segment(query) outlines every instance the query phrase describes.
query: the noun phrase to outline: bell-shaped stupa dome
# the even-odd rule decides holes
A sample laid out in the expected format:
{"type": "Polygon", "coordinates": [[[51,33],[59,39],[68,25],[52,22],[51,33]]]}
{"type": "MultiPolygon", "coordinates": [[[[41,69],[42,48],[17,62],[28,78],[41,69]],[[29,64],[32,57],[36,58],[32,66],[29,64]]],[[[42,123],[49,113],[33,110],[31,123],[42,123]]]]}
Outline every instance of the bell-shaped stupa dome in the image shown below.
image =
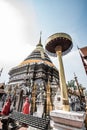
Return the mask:
{"type": "Polygon", "coordinates": [[[42,80],[46,82],[47,82],[49,78],[50,82],[54,85],[57,85],[58,87],[59,81],[59,76],[58,71],[46,53],[41,42],[41,35],[40,38],[39,42],[36,46],[36,47],[32,53],[22,62],[17,66],[13,68],[9,71],[10,78],[9,79],[9,83],[13,84],[17,83],[21,83],[25,80],[31,79],[33,82],[36,81],[34,82],[38,81],[42,81],[42,80]]]}

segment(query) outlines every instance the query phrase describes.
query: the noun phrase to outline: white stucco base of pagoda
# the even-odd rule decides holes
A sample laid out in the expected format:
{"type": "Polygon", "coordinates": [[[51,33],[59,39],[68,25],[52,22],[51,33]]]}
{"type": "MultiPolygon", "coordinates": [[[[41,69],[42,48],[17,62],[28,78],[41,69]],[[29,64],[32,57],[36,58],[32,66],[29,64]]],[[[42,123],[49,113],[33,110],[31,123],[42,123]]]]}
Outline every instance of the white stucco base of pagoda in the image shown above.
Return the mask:
{"type": "Polygon", "coordinates": [[[53,128],[53,130],[86,130],[84,125],[85,115],[86,115],[85,112],[71,112],[73,111],[69,112],[61,110],[54,110],[50,112],[50,114],[51,118],[54,123],[53,128]]]}

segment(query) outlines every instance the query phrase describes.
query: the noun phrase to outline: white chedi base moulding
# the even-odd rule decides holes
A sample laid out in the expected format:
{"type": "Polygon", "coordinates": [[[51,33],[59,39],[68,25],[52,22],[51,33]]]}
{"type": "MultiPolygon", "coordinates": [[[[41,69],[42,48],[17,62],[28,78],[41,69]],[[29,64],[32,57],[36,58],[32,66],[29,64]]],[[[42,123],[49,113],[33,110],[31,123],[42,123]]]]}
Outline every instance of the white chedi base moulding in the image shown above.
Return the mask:
{"type": "Polygon", "coordinates": [[[71,112],[60,110],[54,110],[50,112],[51,119],[54,121],[53,130],[86,130],[84,126],[84,122],[86,114],[85,112],[72,112],[71,110],[71,112]]]}

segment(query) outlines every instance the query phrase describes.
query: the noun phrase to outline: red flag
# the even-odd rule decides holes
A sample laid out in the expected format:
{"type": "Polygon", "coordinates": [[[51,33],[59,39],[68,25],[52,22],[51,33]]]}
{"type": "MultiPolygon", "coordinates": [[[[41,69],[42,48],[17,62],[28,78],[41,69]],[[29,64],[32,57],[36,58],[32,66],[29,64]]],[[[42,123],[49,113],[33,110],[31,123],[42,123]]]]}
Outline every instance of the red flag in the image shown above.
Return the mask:
{"type": "Polygon", "coordinates": [[[79,51],[83,64],[86,74],[87,74],[87,45],[86,47],[80,48],[79,47],[79,51]]]}

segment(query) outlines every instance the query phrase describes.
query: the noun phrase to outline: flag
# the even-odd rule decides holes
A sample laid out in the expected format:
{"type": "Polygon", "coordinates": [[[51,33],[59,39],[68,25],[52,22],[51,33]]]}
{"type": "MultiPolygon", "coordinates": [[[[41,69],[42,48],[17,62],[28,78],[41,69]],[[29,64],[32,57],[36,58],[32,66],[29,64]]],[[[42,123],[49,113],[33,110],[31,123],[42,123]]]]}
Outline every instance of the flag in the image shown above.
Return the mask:
{"type": "Polygon", "coordinates": [[[78,48],[79,50],[80,56],[85,70],[85,71],[87,75],[87,46],[82,48],[78,48]]]}
{"type": "Polygon", "coordinates": [[[0,73],[0,77],[3,70],[3,68],[1,68],[0,73]]]}

